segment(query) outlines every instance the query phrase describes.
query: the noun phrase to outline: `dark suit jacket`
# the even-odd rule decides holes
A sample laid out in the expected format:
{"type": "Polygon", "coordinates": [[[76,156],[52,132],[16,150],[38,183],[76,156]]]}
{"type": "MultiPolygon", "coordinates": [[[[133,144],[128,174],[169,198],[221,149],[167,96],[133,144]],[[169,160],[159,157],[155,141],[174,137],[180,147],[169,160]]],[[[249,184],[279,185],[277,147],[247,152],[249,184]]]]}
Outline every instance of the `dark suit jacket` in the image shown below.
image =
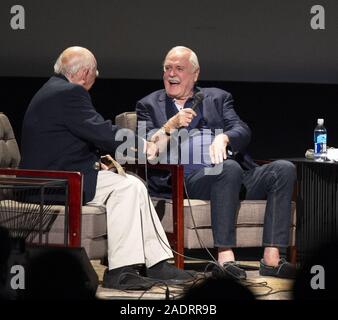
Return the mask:
{"type": "MultiPolygon", "coordinates": [[[[196,91],[200,91],[204,94],[204,98],[197,111],[197,116],[191,123],[193,128],[202,118],[204,127],[213,130],[218,129],[222,129],[224,133],[228,135],[230,142],[231,149],[235,155],[234,157],[244,169],[250,169],[257,166],[246,151],[248,145],[251,137],[251,132],[247,124],[242,121],[236,113],[233,106],[233,99],[230,93],[216,88],[198,88],[197,86],[196,91]]],[[[158,90],[145,97],[138,102],[136,106],[137,117],[138,121],[146,121],[147,131],[157,128],[161,128],[171,115],[168,111],[167,95],[164,90],[158,90]]],[[[159,172],[154,172],[150,180],[150,187],[158,191],[153,193],[164,195],[170,192],[170,183],[168,175],[165,176],[159,172]]]]}
{"type": "Polygon", "coordinates": [[[21,168],[32,169],[79,171],[84,174],[84,203],[92,200],[95,194],[97,175],[98,171],[94,169],[94,165],[98,158],[101,149],[113,153],[118,144],[113,139],[118,128],[109,120],[104,120],[100,114],[94,108],[89,94],[82,86],[70,83],[65,77],[57,75],[51,77],[36,94],[33,98],[27,110],[23,121],[21,151],[22,153],[21,168]]]}

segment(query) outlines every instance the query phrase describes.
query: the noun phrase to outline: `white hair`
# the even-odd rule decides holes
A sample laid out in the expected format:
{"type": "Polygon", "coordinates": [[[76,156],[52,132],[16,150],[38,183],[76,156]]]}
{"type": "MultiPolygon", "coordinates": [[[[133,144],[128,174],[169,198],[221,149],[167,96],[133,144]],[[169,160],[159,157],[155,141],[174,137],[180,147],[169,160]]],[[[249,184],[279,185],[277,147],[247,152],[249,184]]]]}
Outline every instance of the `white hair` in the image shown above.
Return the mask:
{"type": "MultiPolygon", "coordinates": [[[[165,58],[164,62],[166,62],[165,61],[169,54],[170,54],[175,51],[184,52],[182,51],[187,51],[190,53],[189,57],[189,61],[193,67],[194,71],[198,70],[200,68],[199,63],[197,56],[195,52],[189,48],[184,46],[176,46],[171,49],[170,49],[165,58]]],[[[164,67],[164,63],[163,64],[164,67]]]]}
{"type": "MultiPolygon", "coordinates": [[[[56,61],[54,67],[54,72],[57,74],[61,74],[67,76],[71,76],[76,74],[80,69],[84,68],[93,69],[97,67],[95,61],[91,56],[87,54],[79,55],[75,55],[73,56],[69,59],[65,59],[64,54],[64,52],[60,54],[60,55],[56,61]]],[[[97,74],[98,76],[98,71],[97,74]]]]}

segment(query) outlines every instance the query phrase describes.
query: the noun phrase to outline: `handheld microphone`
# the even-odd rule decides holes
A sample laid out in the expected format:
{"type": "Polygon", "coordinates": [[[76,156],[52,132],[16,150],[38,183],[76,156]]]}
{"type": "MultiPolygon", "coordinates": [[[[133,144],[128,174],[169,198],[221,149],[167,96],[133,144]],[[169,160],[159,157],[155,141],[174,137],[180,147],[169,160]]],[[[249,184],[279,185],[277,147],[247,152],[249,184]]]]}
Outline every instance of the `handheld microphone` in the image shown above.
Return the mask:
{"type": "Polygon", "coordinates": [[[204,94],[201,92],[197,92],[194,96],[194,101],[191,107],[190,108],[195,111],[196,111],[197,108],[199,104],[204,98],[204,94]]]}

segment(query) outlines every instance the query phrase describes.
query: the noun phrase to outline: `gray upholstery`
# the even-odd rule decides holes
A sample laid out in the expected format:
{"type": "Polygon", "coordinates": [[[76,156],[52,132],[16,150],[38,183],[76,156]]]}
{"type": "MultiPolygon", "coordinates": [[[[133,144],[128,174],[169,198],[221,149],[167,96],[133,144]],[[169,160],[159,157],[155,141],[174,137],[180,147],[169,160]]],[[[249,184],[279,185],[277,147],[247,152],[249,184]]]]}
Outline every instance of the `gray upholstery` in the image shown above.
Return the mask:
{"type": "MultiPolygon", "coordinates": [[[[81,244],[85,249],[90,259],[96,259],[104,257],[107,252],[107,245],[106,236],[107,232],[106,217],[106,213],[105,208],[86,205],[82,207],[82,221],[81,244]]],[[[63,243],[64,231],[64,206],[53,206],[54,214],[58,214],[49,232],[45,236],[45,241],[51,244],[63,243]]]]}
{"type": "MultiPolygon", "coordinates": [[[[85,249],[90,259],[95,259],[104,257],[107,253],[106,228],[106,216],[105,209],[86,205],[82,207],[81,244],[85,249]]],[[[0,112],[0,168],[16,168],[20,161],[20,154],[13,130],[6,115],[0,112]]],[[[57,216],[48,233],[44,234],[44,239],[53,244],[62,244],[64,240],[64,206],[52,206],[52,212],[57,216]]]]}
{"type": "Polygon", "coordinates": [[[137,117],[135,112],[125,112],[121,114],[116,116],[115,120],[115,124],[122,128],[126,128],[136,131],[136,127],[137,117]]]}
{"type": "Polygon", "coordinates": [[[16,142],[14,134],[10,123],[8,119],[4,114],[0,112],[0,167],[16,168],[20,161],[20,154],[17,142],[16,142]]]}
{"type": "MultiPolygon", "coordinates": [[[[198,240],[198,235],[202,240],[203,244],[207,247],[213,247],[213,240],[211,228],[210,202],[208,201],[194,199],[190,200],[192,210],[190,211],[188,200],[184,199],[184,246],[189,249],[196,248],[200,248],[200,244],[198,240]]],[[[258,247],[262,246],[263,225],[264,220],[266,201],[262,200],[246,200],[241,202],[238,212],[236,228],[236,247],[258,247]]],[[[173,228],[172,219],[172,201],[167,199],[154,199],[155,206],[157,211],[162,218],[161,221],[166,231],[172,232],[173,228]]],[[[290,244],[294,244],[295,240],[295,203],[292,203],[292,216],[294,220],[291,223],[290,244]]]]}
{"type": "MultiPolygon", "coordinates": [[[[236,227],[237,239],[236,247],[258,247],[262,246],[263,225],[266,202],[265,200],[245,200],[240,202],[240,207],[238,211],[236,227]]],[[[184,202],[184,247],[189,249],[201,247],[196,234],[196,230],[205,247],[213,247],[213,239],[211,226],[210,209],[210,205],[209,201],[204,201],[196,199],[191,199],[192,210],[190,210],[187,198],[184,202]]],[[[153,199],[155,206],[165,230],[169,232],[173,232],[172,215],[172,200],[168,199],[158,199],[153,199]]],[[[136,116],[135,112],[126,112],[116,116],[115,121],[118,126],[135,130],[136,126],[136,116]]],[[[290,238],[290,245],[295,245],[296,209],[295,203],[292,203],[292,214],[290,238]]]]}

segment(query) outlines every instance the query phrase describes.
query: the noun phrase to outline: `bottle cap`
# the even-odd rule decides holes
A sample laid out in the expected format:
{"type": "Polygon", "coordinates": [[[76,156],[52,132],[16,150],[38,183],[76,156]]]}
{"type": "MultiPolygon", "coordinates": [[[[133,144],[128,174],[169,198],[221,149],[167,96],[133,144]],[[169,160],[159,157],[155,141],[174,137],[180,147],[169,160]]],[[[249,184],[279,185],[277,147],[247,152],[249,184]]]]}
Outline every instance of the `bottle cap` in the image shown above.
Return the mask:
{"type": "Polygon", "coordinates": [[[317,119],[317,124],[319,125],[323,125],[324,123],[324,119],[317,119]]]}

